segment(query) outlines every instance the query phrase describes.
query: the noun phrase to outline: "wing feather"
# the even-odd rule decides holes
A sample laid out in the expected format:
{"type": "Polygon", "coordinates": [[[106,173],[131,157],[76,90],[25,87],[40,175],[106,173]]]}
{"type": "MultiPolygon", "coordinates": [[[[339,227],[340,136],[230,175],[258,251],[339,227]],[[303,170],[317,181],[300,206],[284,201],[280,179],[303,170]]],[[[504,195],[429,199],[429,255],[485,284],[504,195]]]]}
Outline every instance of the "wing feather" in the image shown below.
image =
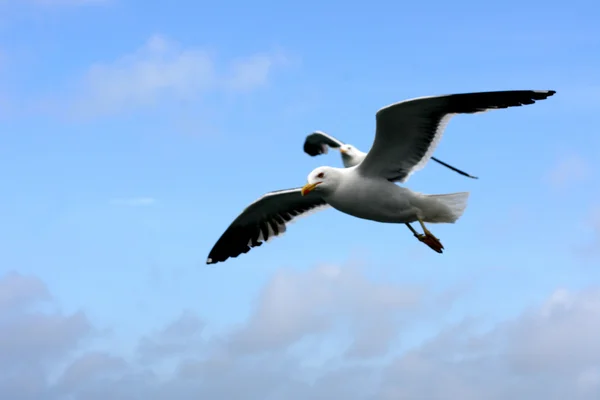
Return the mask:
{"type": "Polygon", "coordinates": [[[533,104],[537,100],[543,100],[553,95],[555,90],[519,90],[514,91],[479,92],[415,98],[390,105],[379,110],[376,114],[376,133],[373,145],[363,162],[357,167],[359,172],[368,176],[383,177],[391,181],[405,182],[412,173],[424,167],[432,155],[443,134],[448,121],[456,114],[467,114],[484,112],[489,110],[533,104]]]}
{"type": "Polygon", "coordinates": [[[287,230],[287,225],[302,216],[306,216],[313,211],[318,211],[329,206],[318,193],[312,192],[305,196],[301,196],[301,188],[297,188],[271,192],[264,195],[250,205],[233,221],[221,236],[211,250],[207,260],[207,265],[225,261],[229,258],[234,258],[249,251],[254,247],[258,247],[273,238],[282,235],[287,230]]]}
{"type": "Polygon", "coordinates": [[[328,150],[328,147],[335,148],[341,147],[344,143],[332,136],[320,131],[316,131],[306,137],[303,148],[306,153],[311,156],[316,156],[322,154],[327,154],[328,150]]]}

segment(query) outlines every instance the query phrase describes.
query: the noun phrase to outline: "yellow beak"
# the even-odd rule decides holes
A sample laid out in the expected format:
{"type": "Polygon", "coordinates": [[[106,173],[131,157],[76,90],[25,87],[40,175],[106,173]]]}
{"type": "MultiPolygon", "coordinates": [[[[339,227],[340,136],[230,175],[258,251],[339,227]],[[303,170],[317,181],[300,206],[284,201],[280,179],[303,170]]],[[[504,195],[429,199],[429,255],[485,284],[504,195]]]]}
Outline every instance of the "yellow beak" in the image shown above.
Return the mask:
{"type": "Polygon", "coordinates": [[[341,148],[339,148],[339,151],[343,154],[345,154],[347,151],[341,148]]]}
{"type": "Polygon", "coordinates": [[[316,182],[311,184],[307,184],[301,188],[301,195],[304,196],[315,189],[321,182],[316,182]]]}

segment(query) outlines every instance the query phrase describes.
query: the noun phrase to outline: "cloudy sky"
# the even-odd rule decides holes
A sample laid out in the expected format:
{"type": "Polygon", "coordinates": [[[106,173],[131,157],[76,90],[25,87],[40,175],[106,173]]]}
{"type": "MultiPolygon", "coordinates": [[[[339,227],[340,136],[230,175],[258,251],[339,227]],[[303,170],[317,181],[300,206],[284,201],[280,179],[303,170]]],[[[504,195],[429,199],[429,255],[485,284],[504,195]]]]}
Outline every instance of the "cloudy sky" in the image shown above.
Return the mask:
{"type": "Polygon", "coordinates": [[[307,399],[390,400],[502,399],[583,400],[600,398],[600,139],[597,126],[600,84],[600,32],[596,2],[576,0],[551,8],[546,1],[365,3],[305,2],[154,2],[138,0],[0,0],[0,397],[13,400],[176,399],[302,400],[307,399]],[[556,96],[531,106],[453,118],[435,156],[481,178],[472,181],[434,163],[409,179],[408,188],[428,193],[471,191],[469,206],[457,224],[431,226],[447,250],[441,256],[415,240],[406,228],[354,219],[330,209],[296,222],[284,236],[224,264],[204,265],[208,252],[225,228],[250,201],[271,190],[302,186],[310,170],[322,164],[342,166],[337,153],[311,159],[301,151],[304,135],[319,128],[368,151],[372,142],[376,109],[410,97],[458,92],[507,89],[555,89],[556,96]]]}

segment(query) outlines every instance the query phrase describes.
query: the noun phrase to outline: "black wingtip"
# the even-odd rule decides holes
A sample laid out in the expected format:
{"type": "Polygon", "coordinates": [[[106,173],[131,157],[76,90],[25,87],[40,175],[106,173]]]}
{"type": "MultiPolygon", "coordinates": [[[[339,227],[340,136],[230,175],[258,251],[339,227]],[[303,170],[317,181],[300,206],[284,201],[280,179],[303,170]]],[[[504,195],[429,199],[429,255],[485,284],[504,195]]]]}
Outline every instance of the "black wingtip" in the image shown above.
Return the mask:
{"type": "Polygon", "coordinates": [[[557,92],[554,90],[536,90],[532,91],[539,95],[540,96],[537,96],[533,99],[540,100],[545,99],[554,95],[557,92]]]}
{"type": "Polygon", "coordinates": [[[308,142],[305,142],[303,148],[304,152],[309,155],[314,157],[324,153],[324,151],[320,145],[315,145],[308,142]]]}

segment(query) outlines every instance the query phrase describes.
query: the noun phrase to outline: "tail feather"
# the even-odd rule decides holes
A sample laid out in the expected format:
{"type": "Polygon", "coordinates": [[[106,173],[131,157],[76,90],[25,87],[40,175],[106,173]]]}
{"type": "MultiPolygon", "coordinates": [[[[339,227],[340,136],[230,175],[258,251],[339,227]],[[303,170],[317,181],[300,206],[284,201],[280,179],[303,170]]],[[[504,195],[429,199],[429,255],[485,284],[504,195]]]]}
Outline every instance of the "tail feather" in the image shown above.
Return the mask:
{"type": "Polygon", "coordinates": [[[460,192],[458,193],[436,195],[426,195],[424,196],[430,199],[435,199],[438,204],[438,207],[433,207],[431,214],[426,216],[425,222],[438,223],[455,223],[463,214],[467,206],[467,202],[470,194],[469,192],[460,192]]]}

